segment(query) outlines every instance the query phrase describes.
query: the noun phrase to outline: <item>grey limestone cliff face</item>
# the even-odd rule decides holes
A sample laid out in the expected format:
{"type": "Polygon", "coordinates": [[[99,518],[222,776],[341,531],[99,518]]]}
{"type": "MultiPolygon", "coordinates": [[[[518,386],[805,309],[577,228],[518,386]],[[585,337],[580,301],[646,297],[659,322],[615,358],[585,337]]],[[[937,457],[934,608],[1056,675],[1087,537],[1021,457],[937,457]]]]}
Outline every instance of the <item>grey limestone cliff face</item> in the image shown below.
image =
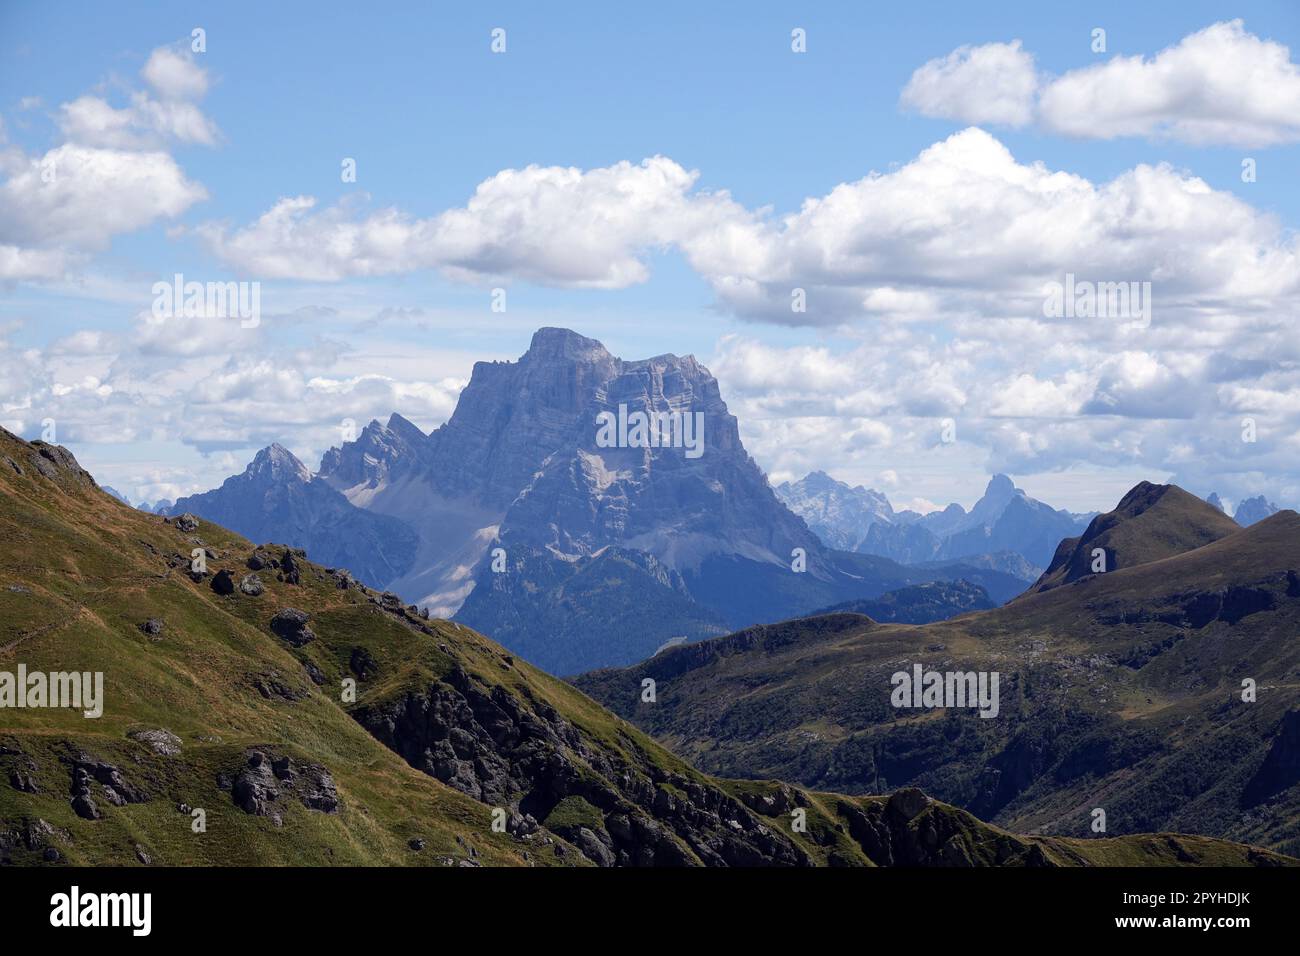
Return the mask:
{"type": "Polygon", "coordinates": [[[354,441],[347,442],[340,448],[331,448],[323,456],[318,476],[335,488],[376,487],[390,479],[394,470],[398,473],[415,468],[425,459],[428,442],[427,436],[412,423],[397,413],[393,413],[385,426],[374,420],[364,427],[354,441]]]}
{"type": "MultiPolygon", "coordinates": [[[[820,548],[804,524],[777,500],[763,473],[743,449],[736,418],[729,412],[713,375],[692,356],[665,355],[641,361],[604,360],[571,376],[592,386],[578,413],[569,418],[571,405],[564,400],[561,413],[569,423],[568,434],[554,433],[558,443],[512,501],[506,513],[500,538],[508,544],[547,548],[564,555],[589,555],[612,543],[645,551],[678,570],[693,567],[710,554],[735,554],[759,561],[787,564],[792,547],[820,548]],[[693,416],[702,431],[694,453],[685,447],[602,447],[598,418],[603,412],[615,418],[646,415],[693,416]]],[[[533,364],[533,348],[521,363],[533,364]]]]}
{"type": "Polygon", "coordinates": [[[543,552],[563,560],[587,559],[610,545],[645,552],[676,572],[696,567],[711,555],[730,555],[775,566],[788,564],[793,547],[819,551],[822,545],[774,495],[763,473],[743,449],[735,417],[728,410],[714,376],[692,356],[665,355],[627,362],[611,355],[599,342],[565,329],[543,328],[517,362],[478,362],[450,420],[427,436],[396,414],[384,425],[372,421],[355,440],[325,454],[319,477],[359,507],[403,521],[417,532],[421,545],[408,573],[382,584],[440,614],[455,614],[473,588],[492,546],[514,553],[543,552]],[[699,447],[693,450],[680,443],[607,446],[600,441],[600,415],[661,414],[700,424],[699,447]]]}
{"type": "Polygon", "coordinates": [[[450,419],[428,436],[397,414],[385,426],[372,421],[354,441],[328,451],[322,461],[320,475],[341,491],[367,486],[372,490],[385,483],[421,476],[439,497],[467,502],[502,514],[555,450],[572,443],[598,402],[601,391],[621,365],[600,343],[563,329],[539,329],[528,350],[517,362],[477,362],[450,419]]]}

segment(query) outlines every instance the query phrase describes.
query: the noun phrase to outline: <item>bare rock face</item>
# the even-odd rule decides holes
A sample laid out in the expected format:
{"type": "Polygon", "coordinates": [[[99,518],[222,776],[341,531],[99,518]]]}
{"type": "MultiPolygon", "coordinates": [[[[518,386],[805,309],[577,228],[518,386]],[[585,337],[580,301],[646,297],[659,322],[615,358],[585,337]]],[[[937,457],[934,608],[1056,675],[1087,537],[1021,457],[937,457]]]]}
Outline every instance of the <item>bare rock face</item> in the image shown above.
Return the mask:
{"type": "Polygon", "coordinates": [[[40,788],[32,774],[19,770],[11,770],[9,776],[9,781],[12,788],[18,791],[33,794],[41,793],[40,788]]]}
{"type": "Polygon", "coordinates": [[[72,809],[78,816],[88,820],[97,820],[103,816],[99,801],[116,806],[147,802],[148,794],[128,781],[118,767],[83,753],[69,759],[71,781],[70,792],[72,809]]]}
{"type": "Polygon", "coordinates": [[[889,811],[905,822],[912,820],[925,810],[930,804],[930,800],[920,789],[913,787],[899,789],[891,797],[887,805],[889,811]]]}
{"type": "MultiPolygon", "coordinates": [[[[79,464],[71,453],[64,447],[40,441],[31,442],[34,451],[28,457],[29,464],[41,475],[52,480],[94,485],[94,480],[79,464]]],[[[9,463],[22,473],[10,458],[9,463]]]]}
{"type": "Polygon", "coordinates": [[[177,529],[184,533],[191,533],[198,529],[198,521],[194,515],[187,512],[185,512],[178,515],[172,522],[177,529]]]}
{"type": "Polygon", "coordinates": [[[420,770],[492,807],[508,807],[507,831],[521,837],[534,832],[543,818],[553,832],[574,844],[583,855],[600,866],[688,865],[692,862],[687,846],[699,860],[712,865],[809,865],[806,853],[744,804],[708,783],[649,764],[641,766],[582,731],[543,702],[530,706],[498,685],[488,685],[456,666],[424,690],[360,709],[353,715],[376,738],[420,770]],[[555,810],[562,804],[585,807],[585,818],[565,821],[555,810]]]}
{"type": "MultiPolygon", "coordinates": [[[[385,427],[373,421],[356,440],[326,454],[319,476],[357,498],[356,489],[382,492],[400,484],[408,495],[417,493],[416,483],[442,502],[456,501],[503,517],[502,540],[529,546],[559,545],[565,554],[588,554],[616,541],[634,545],[677,566],[712,550],[764,553],[789,561],[787,543],[819,545],[798,519],[781,506],[740,443],[736,419],[728,411],[715,378],[691,356],[666,355],[636,362],[614,358],[600,343],[564,329],[548,328],[537,331],[527,352],[516,362],[478,362],[450,420],[427,437],[396,414],[385,427]],[[702,448],[697,456],[683,447],[600,447],[597,415],[617,412],[622,405],[628,414],[640,412],[703,416],[702,448]]],[[[378,501],[372,507],[395,513],[399,507],[378,501]]]]}
{"type": "MultiPolygon", "coordinates": [[[[564,329],[539,329],[528,350],[517,363],[478,362],[450,420],[429,436],[421,465],[434,477],[437,494],[446,499],[464,499],[504,513],[552,453],[573,445],[584,431],[594,434],[598,397],[623,365],[598,342],[564,329]]],[[[415,441],[401,425],[406,421],[395,415],[388,430],[398,441],[415,441]]]]}
{"type": "Polygon", "coordinates": [[[309,616],[306,612],[293,608],[283,608],[272,617],[270,624],[270,628],[276,635],[295,647],[300,647],[314,640],[315,636],[308,624],[309,616]]]}
{"type": "Polygon", "coordinates": [[[415,425],[397,413],[392,413],[386,426],[372,420],[353,441],[347,442],[340,448],[330,448],[322,457],[319,475],[336,488],[364,487],[374,489],[386,483],[390,476],[415,470],[426,459],[429,449],[428,437],[415,425]]]}
{"type": "Polygon", "coordinates": [[[150,730],[132,731],[127,735],[132,739],[136,740],[148,747],[156,754],[167,756],[176,756],[182,752],[182,742],[180,738],[166,729],[152,729],[150,730]]]}
{"type": "Polygon", "coordinates": [[[1233,517],[1236,522],[1242,526],[1246,527],[1265,519],[1278,512],[1278,507],[1261,495],[1244,500],[1238,505],[1233,517]]]}
{"type": "MultiPolygon", "coordinates": [[[[730,554],[788,563],[791,547],[820,550],[820,544],[797,517],[778,502],[764,475],[743,450],[735,417],[729,413],[713,375],[692,356],[665,355],[643,361],[600,363],[589,369],[596,391],[587,398],[566,441],[554,448],[542,467],[516,497],[506,515],[501,540],[507,544],[555,548],[564,555],[588,555],[607,545],[618,544],[646,551],[678,571],[693,567],[710,554],[730,554]],[[629,418],[635,414],[680,416],[699,425],[698,445],[661,447],[603,447],[596,417],[603,413],[618,417],[629,418]]],[[[556,345],[542,331],[520,365],[536,363],[533,353],[556,345]]]]}
{"type": "Polygon", "coordinates": [[[224,789],[229,789],[233,803],[247,814],[268,817],[278,826],[283,823],[283,797],[291,794],[307,809],[325,813],[335,813],[340,805],[332,776],[324,766],[296,762],[287,756],[274,756],[255,750],[247,754],[246,764],[233,779],[223,778],[217,782],[224,789]]]}
{"type": "Polygon", "coordinates": [[[723,401],[716,378],[692,356],[664,355],[634,362],[614,358],[599,343],[563,329],[542,329],[518,363],[480,364],[451,421],[430,438],[439,444],[434,457],[454,475],[466,467],[456,487],[487,507],[507,505],[477,565],[473,588],[457,611],[457,619],[487,632],[541,666],[563,673],[647,657],[672,636],[705,637],[769,616],[788,616],[826,603],[840,574],[822,559],[823,544],[778,499],[740,441],[738,423],[723,401]],[[595,636],[579,653],[556,638],[573,620],[550,621],[552,600],[606,550],[616,547],[629,563],[617,612],[584,620],[581,629],[595,636]],[[822,587],[788,600],[759,583],[765,574],[788,577],[795,548],[808,555],[808,578],[822,587]],[[736,587],[778,598],[774,608],[734,608],[731,603],[736,587]],[[628,430],[637,417],[670,424],[647,443],[628,430]],[[492,564],[490,548],[502,548],[511,563],[509,577],[492,564]],[[649,616],[664,624],[667,634],[645,630],[639,618],[649,616]],[[633,633],[645,638],[638,646],[627,645],[633,633]]]}

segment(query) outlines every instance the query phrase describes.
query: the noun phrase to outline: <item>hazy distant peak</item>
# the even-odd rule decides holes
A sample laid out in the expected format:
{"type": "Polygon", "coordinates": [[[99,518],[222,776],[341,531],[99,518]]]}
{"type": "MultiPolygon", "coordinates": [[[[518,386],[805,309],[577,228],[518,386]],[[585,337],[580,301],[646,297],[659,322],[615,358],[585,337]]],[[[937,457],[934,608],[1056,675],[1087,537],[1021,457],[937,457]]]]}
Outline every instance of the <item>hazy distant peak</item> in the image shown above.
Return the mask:
{"type": "Polygon", "coordinates": [[[1245,527],[1256,523],[1278,512],[1278,507],[1263,496],[1259,495],[1240,502],[1235,510],[1234,517],[1237,523],[1245,527]]]}
{"type": "Polygon", "coordinates": [[[984,493],[984,497],[1009,498],[1018,490],[1011,478],[1004,474],[995,474],[989,480],[984,493]]]}
{"type": "Polygon", "coordinates": [[[295,456],[287,449],[279,443],[274,443],[258,452],[249,466],[246,473],[252,476],[268,477],[276,480],[293,479],[309,482],[312,476],[310,470],[295,456]]]}

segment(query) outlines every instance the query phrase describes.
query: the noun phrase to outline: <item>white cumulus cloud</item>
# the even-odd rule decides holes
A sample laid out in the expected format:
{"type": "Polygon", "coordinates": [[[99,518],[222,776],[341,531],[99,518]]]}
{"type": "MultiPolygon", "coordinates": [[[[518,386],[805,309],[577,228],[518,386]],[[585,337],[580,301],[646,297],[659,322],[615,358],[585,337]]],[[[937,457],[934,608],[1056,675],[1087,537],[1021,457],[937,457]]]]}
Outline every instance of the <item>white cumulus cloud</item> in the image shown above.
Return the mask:
{"type": "Polygon", "coordinates": [[[1038,108],[1045,127],[1071,136],[1106,139],[1127,136],[1167,137],[1194,144],[1219,143],[1246,147],[1300,141],[1300,67],[1292,61],[1288,47],[1247,33],[1241,20],[1213,24],[1149,58],[1117,56],[1107,62],[1064,74],[1043,88],[1038,108]]]}
{"type": "Polygon", "coordinates": [[[690,193],[698,175],[663,157],[652,157],[636,165],[626,161],[594,170],[537,166],[504,170],[481,183],[466,205],[427,219],[416,219],[393,207],[365,214],[348,201],[318,211],[315,197],[283,198],[255,221],[237,230],[211,222],[197,230],[213,252],[231,266],[258,276],[323,280],[435,269],[459,279],[475,281],[509,277],[562,287],[621,288],[644,281],[649,274],[643,258],[652,251],[718,229],[730,218],[745,214],[726,194],[690,193]]]}
{"type": "Polygon", "coordinates": [[[958,120],[964,123],[1005,125],[1015,127],[1027,125],[1033,118],[1035,98],[1039,83],[1033,56],[1022,49],[1021,42],[1016,40],[1009,43],[993,43],[977,46],[963,46],[945,56],[931,60],[915,71],[901,94],[901,104],[926,116],[958,120]]]}
{"type": "Polygon", "coordinates": [[[30,246],[55,245],[63,249],[92,250],[103,248],[112,236],[141,228],[160,219],[174,218],[207,195],[202,186],[188,179],[172,157],[164,152],[141,152],[65,144],[29,160],[26,167],[0,184],[0,243],[8,241],[30,246]]]}
{"type": "Polygon", "coordinates": [[[916,69],[901,94],[900,105],[925,115],[971,123],[1021,127],[1034,123],[1045,129],[1076,138],[1109,139],[1124,137],[1167,138],[1197,145],[1215,144],[1255,147],[1300,141],[1300,70],[1286,45],[1251,34],[1240,19],[1212,24],[1150,57],[1117,55],[1102,62],[1054,76],[1036,70],[1033,56],[1022,49],[1020,41],[961,47],[916,69]]]}

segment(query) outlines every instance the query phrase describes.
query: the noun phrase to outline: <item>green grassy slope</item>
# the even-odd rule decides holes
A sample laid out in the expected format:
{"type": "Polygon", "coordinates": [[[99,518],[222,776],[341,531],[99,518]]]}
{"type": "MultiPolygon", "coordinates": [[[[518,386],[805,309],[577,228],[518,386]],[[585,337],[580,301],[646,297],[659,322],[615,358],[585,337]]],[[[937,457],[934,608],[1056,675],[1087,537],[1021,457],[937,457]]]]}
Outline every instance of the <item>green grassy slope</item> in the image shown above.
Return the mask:
{"type": "Polygon", "coordinates": [[[1110,834],[1175,829],[1255,842],[1294,853],[1300,848],[1300,547],[1300,515],[1286,512],[1192,550],[1022,597],[1008,606],[920,627],[881,625],[850,614],[786,622],[667,652],[634,668],[585,674],[576,684],[707,771],[734,776],[779,777],[808,786],[870,794],[912,784],[1012,830],[1087,835],[1094,807],[1106,809],[1110,834]],[[919,662],[929,669],[998,671],[1002,712],[991,720],[963,710],[897,710],[890,704],[890,676],[919,662]],[[636,690],[647,677],[658,681],[657,703],[642,704],[636,690]],[[1258,688],[1256,702],[1242,701],[1242,680],[1250,678],[1258,688]]]}
{"type": "Polygon", "coordinates": [[[469,865],[710,864],[755,865],[1004,864],[1008,865],[1282,863],[1281,857],[1232,843],[1190,837],[1084,841],[1015,836],[919,794],[847,798],[769,782],[725,781],[707,777],[574,688],[528,666],[485,638],[454,623],[430,620],[284,548],[254,545],[206,521],[193,525],[136,512],[102,492],[64,451],[0,432],[0,671],[102,671],[105,682],[104,716],[90,720],[69,709],[0,709],[0,861],[13,863],[171,865],[290,864],[469,865]],[[307,629],[272,628],[272,619],[286,607],[305,612],[307,629]],[[187,559],[195,547],[207,553],[207,574],[191,575],[187,559]],[[262,593],[246,593],[238,585],[255,572],[262,593]],[[191,826],[196,807],[206,814],[205,833],[191,826]],[[492,830],[493,809],[502,809],[505,833],[492,830]],[[348,681],[355,681],[356,700],[343,696],[348,681]]]}
{"type": "Polygon", "coordinates": [[[1240,531],[1240,526],[1231,518],[1205,501],[1173,485],[1157,485],[1143,481],[1129,491],[1113,511],[1097,516],[1079,537],[1061,541],[1048,568],[1028,593],[1047,590],[1092,576],[1099,551],[1104,552],[1107,571],[1129,568],[1185,553],[1240,531]]]}

